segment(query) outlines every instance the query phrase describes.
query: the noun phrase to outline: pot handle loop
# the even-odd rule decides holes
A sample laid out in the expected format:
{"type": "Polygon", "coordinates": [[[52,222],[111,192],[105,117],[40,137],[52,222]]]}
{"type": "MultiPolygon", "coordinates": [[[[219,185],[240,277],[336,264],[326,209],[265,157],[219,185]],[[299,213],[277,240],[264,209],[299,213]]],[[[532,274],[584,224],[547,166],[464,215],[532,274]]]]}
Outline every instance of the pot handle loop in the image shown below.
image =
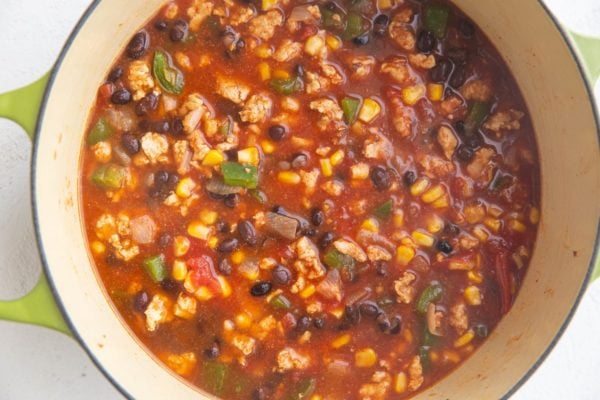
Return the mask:
{"type": "MultiPolygon", "coordinates": [[[[68,335],[72,335],[60,312],[43,271],[36,286],[27,294],[19,299],[7,301],[0,301],[0,320],[5,320],[33,324],[50,328],[68,335]]],[[[19,124],[27,133],[29,137],[33,140],[40,105],[49,77],[49,72],[41,78],[31,84],[0,95],[0,117],[9,119],[19,124]]]]}

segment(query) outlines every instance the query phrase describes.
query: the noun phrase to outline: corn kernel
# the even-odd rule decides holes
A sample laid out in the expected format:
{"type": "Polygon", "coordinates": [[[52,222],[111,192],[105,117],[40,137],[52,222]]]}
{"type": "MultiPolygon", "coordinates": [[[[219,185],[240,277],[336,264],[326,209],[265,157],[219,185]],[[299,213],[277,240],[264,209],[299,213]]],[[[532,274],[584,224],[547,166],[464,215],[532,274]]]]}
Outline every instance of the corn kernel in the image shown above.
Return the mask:
{"type": "Polygon", "coordinates": [[[187,232],[190,236],[199,239],[207,241],[212,229],[198,221],[193,221],[188,225],[187,232]]]}
{"type": "Polygon", "coordinates": [[[464,208],[464,213],[465,219],[468,223],[473,224],[477,223],[482,221],[485,215],[485,208],[480,204],[474,204],[476,205],[471,205],[464,208]]]}
{"type": "Polygon", "coordinates": [[[320,159],[320,164],[322,173],[324,177],[328,177],[332,176],[333,172],[332,164],[331,163],[330,159],[320,159]]]}
{"type": "Polygon", "coordinates": [[[410,261],[414,258],[415,254],[415,250],[411,247],[406,245],[401,245],[397,247],[396,254],[396,260],[400,265],[404,266],[408,265],[410,261]]]}
{"type": "Polygon", "coordinates": [[[333,153],[330,157],[330,161],[333,166],[336,166],[342,163],[344,159],[345,154],[343,150],[340,149],[333,153]]]}
{"type": "Polygon", "coordinates": [[[481,303],[481,294],[479,288],[476,286],[472,285],[465,288],[464,292],[464,296],[468,304],[473,306],[480,305],[481,303]]]}
{"type": "Polygon", "coordinates": [[[270,57],[271,56],[273,52],[272,48],[268,45],[266,44],[262,44],[256,48],[255,53],[257,57],[265,59],[270,57]]]}
{"type": "Polygon", "coordinates": [[[486,217],[488,218],[484,218],[483,222],[485,226],[492,230],[492,231],[497,233],[500,230],[502,223],[499,219],[486,217]]]}
{"type": "Polygon", "coordinates": [[[445,224],[443,219],[436,214],[433,214],[428,217],[426,221],[426,228],[428,232],[433,233],[437,233],[439,232],[443,229],[445,224]]]}
{"type": "Polygon", "coordinates": [[[278,4],[278,0],[262,0],[261,4],[263,12],[269,10],[273,8],[278,4]]]}
{"type": "Polygon", "coordinates": [[[379,222],[374,218],[366,218],[361,225],[361,228],[374,233],[378,233],[379,231],[379,222]]]}
{"type": "Polygon", "coordinates": [[[433,202],[438,199],[445,194],[445,191],[443,186],[439,185],[435,185],[428,190],[422,194],[421,199],[424,203],[429,204],[433,202]]]}
{"type": "Polygon", "coordinates": [[[104,253],[106,249],[106,246],[101,242],[96,240],[91,243],[91,248],[93,253],[98,255],[104,253]]]}
{"type": "Polygon", "coordinates": [[[433,236],[432,236],[427,233],[420,231],[413,231],[411,235],[414,241],[420,246],[425,247],[429,247],[433,246],[434,242],[434,240],[433,236]]]}
{"type": "Polygon", "coordinates": [[[411,195],[416,196],[418,196],[425,192],[425,191],[429,186],[429,180],[426,178],[420,178],[415,182],[411,185],[410,190],[411,195]]]}
{"type": "Polygon", "coordinates": [[[176,257],[180,257],[185,255],[188,251],[190,246],[190,241],[187,237],[183,236],[176,236],[173,241],[174,250],[174,254],[176,257]]]}
{"type": "Polygon", "coordinates": [[[341,40],[337,37],[336,36],[328,35],[326,39],[326,42],[330,49],[331,48],[332,50],[336,50],[340,48],[341,48],[342,44],[341,40]]]}
{"type": "Polygon", "coordinates": [[[206,155],[202,161],[202,165],[205,166],[216,166],[222,164],[225,158],[223,154],[219,151],[214,149],[211,149],[206,155]]]}
{"type": "Polygon", "coordinates": [[[472,232],[481,242],[485,242],[489,239],[489,235],[483,227],[478,225],[479,226],[474,227],[472,232]]]}
{"type": "Polygon", "coordinates": [[[219,239],[215,236],[210,236],[210,237],[207,242],[208,247],[211,249],[215,250],[217,247],[219,243],[219,239]]]}
{"type": "Polygon", "coordinates": [[[242,313],[236,315],[234,319],[234,321],[236,325],[239,329],[249,329],[252,324],[252,320],[250,315],[246,312],[240,312],[242,313]]]}
{"type": "Polygon", "coordinates": [[[333,348],[338,349],[346,345],[350,342],[351,338],[351,334],[343,334],[332,341],[331,345],[333,348]]]}
{"type": "Polygon", "coordinates": [[[453,345],[456,348],[464,346],[471,342],[475,335],[474,333],[471,329],[464,334],[455,340],[453,345]]]}
{"type": "Polygon", "coordinates": [[[208,225],[213,225],[217,220],[218,216],[217,212],[210,210],[202,210],[200,213],[200,221],[205,224],[208,225]]]}
{"type": "Polygon", "coordinates": [[[259,164],[260,157],[258,149],[255,147],[248,147],[237,152],[238,162],[248,164],[255,165],[255,166],[259,164]]]}
{"type": "Polygon", "coordinates": [[[289,79],[290,77],[290,73],[287,71],[280,69],[276,69],[278,70],[273,71],[272,76],[276,79],[289,79]]]}
{"type": "Polygon", "coordinates": [[[183,198],[189,198],[196,186],[196,184],[191,178],[187,177],[179,181],[179,182],[176,187],[176,193],[178,197],[183,198]]]}
{"type": "Polygon", "coordinates": [[[270,141],[265,139],[266,140],[262,140],[260,143],[262,149],[265,154],[271,154],[275,152],[276,148],[275,144],[274,143],[270,141]]]}
{"type": "Polygon", "coordinates": [[[401,90],[401,97],[403,101],[406,105],[412,106],[416,104],[425,94],[426,90],[425,85],[415,85],[406,87],[401,90]]]}
{"type": "Polygon", "coordinates": [[[259,75],[262,81],[266,81],[270,79],[271,77],[271,70],[269,65],[265,62],[260,62],[257,67],[258,69],[259,75]]]}
{"type": "Polygon", "coordinates": [[[401,373],[396,374],[394,385],[394,390],[395,392],[400,394],[405,392],[407,388],[407,377],[405,373],[403,372],[399,372],[401,373]]]}
{"type": "Polygon", "coordinates": [[[504,211],[499,207],[495,205],[490,205],[487,210],[488,215],[489,215],[495,218],[499,218],[503,213],[504,211]]]}
{"type": "Polygon", "coordinates": [[[369,123],[375,119],[381,112],[381,108],[380,104],[376,101],[370,98],[366,98],[363,102],[358,115],[358,119],[366,123],[369,123]]]}
{"type": "Polygon", "coordinates": [[[315,394],[316,395],[312,395],[310,398],[310,400],[323,400],[322,396],[315,394]]]}
{"type": "Polygon", "coordinates": [[[244,261],[245,257],[245,253],[241,250],[237,250],[232,253],[231,258],[232,263],[236,264],[237,265],[241,264],[244,261]]]}
{"type": "Polygon", "coordinates": [[[377,4],[378,8],[382,10],[386,10],[390,9],[395,5],[395,1],[393,0],[377,0],[377,4]]]}
{"type": "Polygon", "coordinates": [[[213,293],[207,287],[203,286],[202,286],[198,288],[194,294],[195,297],[200,301],[206,301],[210,300],[213,296],[213,293]]]}
{"type": "Polygon", "coordinates": [[[511,219],[508,223],[508,227],[512,230],[517,232],[524,233],[526,230],[526,226],[520,221],[515,219],[511,219]]]}
{"type": "Polygon", "coordinates": [[[344,314],[344,308],[340,307],[338,307],[329,311],[329,313],[338,319],[341,319],[344,314]]]}
{"type": "Polygon", "coordinates": [[[306,299],[310,297],[316,292],[316,288],[314,285],[310,284],[301,291],[300,292],[299,294],[301,298],[306,299]]]}
{"type": "Polygon", "coordinates": [[[325,43],[323,39],[319,36],[315,35],[313,35],[306,40],[305,44],[304,49],[306,53],[312,56],[314,56],[318,55],[325,45],[325,43]]]}
{"type": "Polygon", "coordinates": [[[473,271],[468,271],[467,276],[469,280],[470,281],[474,283],[479,284],[483,282],[483,277],[479,272],[473,271]]]}
{"type": "Polygon", "coordinates": [[[432,101],[441,101],[443,97],[444,90],[444,86],[441,84],[434,83],[430,83],[428,84],[427,85],[427,92],[428,98],[432,101]]]}
{"type": "Polygon", "coordinates": [[[530,209],[529,216],[529,221],[534,225],[539,223],[540,215],[539,209],[535,207],[533,207],[530,209]]]}
{"type": "Polygon", "coordinates": [[[444,360],[447,361],[451,362],[455,364],[460,362],[460,356],[457,352],[449,350],[444,350],[443,355],[444,360]]]}
{"type": "Polygon", "coordinates": [[[403,210],[395,210],[393,216],[393,223],[395,227],[399,228],[403,226],[404,222],[404,215],[403,210]]]}
{"type": "Polygon", "coordinates": [[[377,355],[372,348],[367,348],[360,350],[355,353],[355,366],[362,368],[367,368],[373,366],[377,361],[377,355]]]}
{"type": "Polygon", "coordinates": [[[188,270],[187,266],[185,262],[180,260],[175,260],[173,263],[172,270],[171,274],[172,274],[173,279],[177,281],[184,281],[186,276],[187,276],[188,270]]]}
{"type": "Polygon", "coordinates": [[[449,206],[449,199],[447,194],[445,194],[445,195],[436,200],[431,204],[433,208],[439,209],[446,208],[449,206]]]}
{"type": "Polygon", "coordinates": [[[430,350],[429,354],[429,358],[431,362],[436,363],[437,363],[439,359],[439,355],[436,351],[432,350],[430,350]]]}
{"type": "Polygon", "coordinates": [[[299,174],[291,171],[280,171],[278,174],[278,180],[282,183],[293,185],[299,184],[301,182],[301,178],[299,174]]]}

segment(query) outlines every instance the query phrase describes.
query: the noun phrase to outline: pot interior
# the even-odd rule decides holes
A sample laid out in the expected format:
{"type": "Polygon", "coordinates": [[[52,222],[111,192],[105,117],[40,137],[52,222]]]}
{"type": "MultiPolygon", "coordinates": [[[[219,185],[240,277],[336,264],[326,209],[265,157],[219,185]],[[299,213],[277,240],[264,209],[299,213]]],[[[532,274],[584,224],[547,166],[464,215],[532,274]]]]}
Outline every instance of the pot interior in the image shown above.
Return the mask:
{"type": "MultiPolygon", "coordinates": [[[[457,4],[482,28],[503,55],[520,86],[532,117],[538,141],[542,175],[542,209],[537,242],[528,274],[511,311],[500,323],[483,346],[453,373],[417,397],[430,399],[501,398],[527,373],[556,338],[582,291],[595,244],[599,214],[600,183],[598,138],[591,101],[573,56],[553,22],[538,2],[517,0],[495,1],[457,0],[457,4]]],[[[165,368],[141,346],[115,312],[104,292],[88,254],[80,218],[79,195],[79,171],[82,136],[99,85],[106,75],[114,58],[129,40],[130,36],[152,16],[164,0],[139,0],[135,1],[97,0],[59,62],[43,113],[33,161],[36,215],[41,244],[50,279],[69,319],[85,347],[113,380],[134,398],[199,398],[199,392],[165,368]]],[[[212,398],[204,393],[200,398],[212,398]]]]}

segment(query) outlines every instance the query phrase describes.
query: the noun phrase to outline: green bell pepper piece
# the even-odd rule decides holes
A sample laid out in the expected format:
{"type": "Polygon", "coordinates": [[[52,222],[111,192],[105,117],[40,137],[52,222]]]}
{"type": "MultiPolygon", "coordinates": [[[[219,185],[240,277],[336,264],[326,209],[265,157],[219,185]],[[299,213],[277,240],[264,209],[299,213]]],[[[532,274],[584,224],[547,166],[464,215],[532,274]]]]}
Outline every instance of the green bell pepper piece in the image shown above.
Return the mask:
{"type": "Polygon", "coordinates": [[[156,51],[154,55],[153,66],[153,73],[162,89],[163,89],[167,92],[174,94],[179,94],[182,92],[184,84],[184,78],[182,73],[174,66],[172,64],[170,57],[167,52],[160,51],[156,51]]]}
{"type": "Polygon", "coordinates": [[[344,30],[345,16],[342,10],[337,7],[333,10],[329,9],[323,5],[319,6],[322,19],[323,26],[327,29],[340,31],[344,30]],[[339,18],[334,17],[337,15],[339,18]]]}
{"type": "Polygon", "coordinates": [[[393,201],[394,200],[390,199],[378,206],[373,212],[375,216],[379,218],[384,220],[389,218],[391,216],[393,207],[393,201]]]}
{"type": "Polygon", "coordinates": [[[229,367],[225,364],[219,362],[211,361],[206,361],[204,364],[202,369],[203,381],[208,391],[218,396],[222,395],[224,390],[227,379],[230,372],[229,367]]]}
{"type": "Polygon", "coordinates": [[[470,136],[471,135],[478,130],[485,120],[490,112],[491,108],[490,103],[486,102],[473,102],[470,107],[464,123],[465,133],[470,136]]]}
{"type": "Polygon", "coordinates": [[[90,131],[87,138],[87,144],[91,146],[99,142],[104,141],[111,137],[113,133],[112,127],[107,123],[105,119],[100,118],[93,127],[90,131]]]}
{"type": "Polygon", "coordinates": [[[314,392],[316,388],[316,378],[305,378],[297,383],[291,391],[287,395],[284,400],[303,400],[309,398],[314,392]]]}
{"type": "Polygon", "coordinates": [[[350,12],[347,17],[347,22],[346,27],[342,35],[342,40],[351,40],[359,36],[365,32],[364,25],[364,20],[361,14],[354,12],[350,12]]]}
{"type": "Polygon", "coordinates": [[[144,259],[143,264],[146,271],[154,282],[161,282],[165,279],[167,274],[166,269],[165,257],[162,253],[158,255],[154,256],[144,259]]]}
{"type": "Polygon", "coordinates": [[[114,164],[110,163],[99,166],[92,174],[91,178],[93,183],[103,189],[108,189],[115,190],[121,188],[123,184],[125,177],[125,171],[124,167],[114,164]]]}
{"type": "Polygon", "coordinates": [[[270,305],[277,309],[290,309],[291,307],[291,303],[289,299],[283,295],[279,294],[275,296],[269,301],[270,305]]]}
{"type": "Polygon", "coordinates": [[[428,305],[433,302],[437,301],[441,298],[443,291],[442,286],[438,283],[434,283],[429,286],[423,290],[416,304],[416,309],[419,313],[424,314],[427,312],[428,305]]]}
{"type": "Polygon", "coordinates": [[[357,116],[360,104],[360,100],[356,98],[350,97],[344,97],[341,101],[341,105],[346,123],[350,126],[355,121],[357,116]]]}
{"type": "Polygon", "coordinates": [[[258,171],[256,167],[248,164],[242,164],[235,162],[226,162],[221,165],[221,171],[223,175],[225,184],[231,186],[236,186],[251,189],[255,189],[258,184],[258,171]]]}
{"type": "Polygon", "coordinates": [[[448,23],[450,10],[448,6],[443,4],[434,3],[426,8],[424,18],[424,23],[425,29],[430,31],[439,39],[444,38],[446,34],[448,23]]]}
{"type": "Polygon", "coordinates": [[[338,269],[345,267],[354,268],[355,264],[355,260],[352,257],[342,253],[335,249],[330,249],[324,256],[324,261],[327,266],[331,268],[338,269]]]}
{"type": "Polygon", "coordinates": [[[270,86],[275,92],[286,95],[290,95],[303,90],[303,84],[302,80],[296,77],[297,78],[281,79],[272,79],[270,82],[270,86]]]}

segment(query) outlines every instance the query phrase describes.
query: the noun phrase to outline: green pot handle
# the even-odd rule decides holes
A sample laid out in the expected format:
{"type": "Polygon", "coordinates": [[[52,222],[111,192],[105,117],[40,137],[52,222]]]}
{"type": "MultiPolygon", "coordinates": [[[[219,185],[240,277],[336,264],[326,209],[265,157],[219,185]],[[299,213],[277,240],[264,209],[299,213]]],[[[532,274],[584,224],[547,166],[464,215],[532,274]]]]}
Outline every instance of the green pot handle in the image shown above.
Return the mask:
{"type": "MultiPolygon", "coordinates": [[[[38,282],[32,290],[22,298],[10,301],[0,301],[0,320],[5,320],[33,324],[50,328],[68,335],[73,336],[57,306],[44,272],[42,272],[38,282]]],[[[0,95],[0,117],[7,118],[19,124],[27,133],[29,137],[33,140],[40,105],[49,77],[49,73],[32,84],[0,95]]]]}

